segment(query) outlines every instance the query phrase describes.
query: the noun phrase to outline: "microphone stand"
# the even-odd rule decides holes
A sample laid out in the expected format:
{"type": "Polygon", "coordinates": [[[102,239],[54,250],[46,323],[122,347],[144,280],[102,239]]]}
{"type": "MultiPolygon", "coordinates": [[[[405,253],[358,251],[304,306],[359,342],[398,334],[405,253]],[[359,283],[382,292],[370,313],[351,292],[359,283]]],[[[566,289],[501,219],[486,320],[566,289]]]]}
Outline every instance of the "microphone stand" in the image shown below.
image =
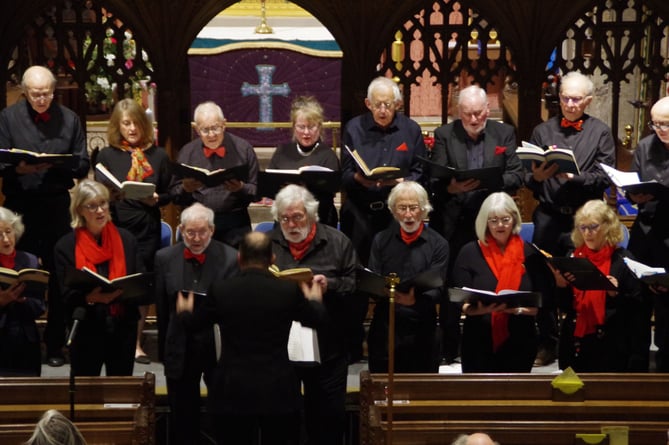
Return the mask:
{"type": "Polygon", "coordinates": [[[75,394],[76,390],[75,383],[75,374],[73,370],[72,359],[71,361],[72,353],[72,347],[70,347],[70,361],[69,384],[69,391],[70,413],[70,419],[73,423],[75,420],[75,394]]]}
{"type": "Polygon", "coordinates": [[[399,284],[400,280],[396,273],[390,273],[386,278],[386,284],[390,287],[389,296],[389,309],[388,332],[388,379],[386,391],[387,409],[387,436],[386,443],[390,445],[393,443],[393,406],[394,374],[395,320],[395,297],[396,285],[399,284]]]}

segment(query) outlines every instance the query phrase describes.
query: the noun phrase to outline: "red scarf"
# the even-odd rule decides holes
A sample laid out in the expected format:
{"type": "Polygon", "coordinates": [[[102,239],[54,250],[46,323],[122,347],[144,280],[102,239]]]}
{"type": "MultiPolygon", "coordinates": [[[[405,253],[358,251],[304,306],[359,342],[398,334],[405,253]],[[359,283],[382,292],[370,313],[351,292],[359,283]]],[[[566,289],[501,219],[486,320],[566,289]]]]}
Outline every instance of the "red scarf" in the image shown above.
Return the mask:
{"type": "Polygon", "coordinates": [[[109,274],[108,278],[112,279],[126,275],[126,265],[124,249],[121,237],[117,229],[112,222],[108,222],[103,228],[101,233],[102,245],[99,245],[93,235],[85,228],[77,228],[75,231],[75,265],[78,270],[85,267],[97,272],[97,265],[109,261],[109,274]]]}
{"type": "Polygon", "coordinates": [[[412,233],[410,233],[406,232],[400,225],[400,231],[401,237],[404,243],[408,245],[409,245],[417,240],[421,234],[424,228],[424,223],[421,223],[418,228],[417,230],[412,233]]]}
{"type": "MultiPolygon", "coordinates": [[[[487,246],[479,241],[479,245],[482,251],[485,260],[498,282],[495,293],[505,289],[514,290],[519,290],[522,277],[525,272],[524,261],[525,261],[523,240],[517,235],[511,235],[503,253],[492,236],[489,234],[486,238],[487,246]]],[[[493,312],[491,316],[493,351],[497,351],[502,344],[509,338],[508,321],[508,314],[501,312],[493,312]]]]}
{"type": "MultiPolygon", "coordinates": [[[[84,267],[97,272],[97,265],[109,261],[109,273],[108,278],[112,279],[126,275],[126,267],[125,254],[122,240],[117,228],[109,221],[103,228],[101,233],[102,245],[99,245],[93,235],[85,228],[79,228],[75,229],[75,265],[78,270],[84,267]]],[[[123,314],[124,310],[123,306],[119,303],[111,303],[109,306],[109,313],[113,316],[119,316],[123,314]]]]}
{"type": "MultiPolygon", "coordinates": [[[[605,317],[606,297],[606,291],[602,290],[591,290],[585,291],[573,288],[574,297],[573,306],[577,313],[574,333],[574,337],[581,338],[587,335],[596,332],[596,327],[604,324],[605,317]]],[[[587,258],[605,275],[610,275],[611,257],[616,247],[608,245],[602,248],[598,251],[593,251],[585,244],[575,249],[574,256],[587,258]]]]}
{"type": "Polygon", "coordinates": [[[6,268],[10,269],[14,269],[15,265],[16,250],[14,249],[12,253],[8,255],[2,254],[0,254],[0,266],[6,268]]]}
{"type": "Polygon", "coordinates": [[[316,234],[316,223],[314,223],[305,239],[303,241],[296,243],[289,242],[289,248],[290,252],[294,259],[298,261],[303,258],[307,251],[316,234]]]}
{"type": "Polygon", "coordinates": [[[140,182],[153,174],[153,169],[145,155],[144,151],[151,147],[151,146],[145,148],[130,146],[128,142],[124,140],[121,144],[123,150],[131,154],[131,166],[126,176],[127,180],[140,182]]]}

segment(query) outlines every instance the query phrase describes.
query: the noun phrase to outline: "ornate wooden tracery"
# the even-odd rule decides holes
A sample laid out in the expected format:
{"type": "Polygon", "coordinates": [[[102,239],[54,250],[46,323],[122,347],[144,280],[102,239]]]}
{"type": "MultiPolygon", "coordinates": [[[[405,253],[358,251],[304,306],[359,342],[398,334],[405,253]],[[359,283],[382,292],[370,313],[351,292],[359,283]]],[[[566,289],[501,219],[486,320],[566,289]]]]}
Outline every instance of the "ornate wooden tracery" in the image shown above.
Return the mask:
{"type": "Polygon", "coordinates": [[[82,114],[107,113],[118,98],[137,96],[142,88],[146,88],[153,70],[147,55],[140,42],[134,39],[132,31],[106,7],[92,0],[64,0],[56,2],[41,13],[25,29],[24,35],[14,52],[9,66],[10,78],[18,84],[23,71],[29,66],[35,64],[49,66],[59,79],[59,86],[84,86],[75,90],[74,97],[69,98],[67,105],[82,114]]]}
{"type": "Polygon", "coordinates": [[[494,24],[482,16],[465,1],[437,0],[428,8],[423,8],[407,21],[395,35],[395,41],[390,43],[382,55],[378,71],[382,75],[390,75],[397,79],[403,90],[405,98],[405,112],[413,116],[412,110],[417,104],[412,95],[419,85],[430,90],[428,94],[421,95],[438,104],[436,110],[434,103],[422,104],[423,114],[432,115],[442,115],[445,122],[449,109],[449,94],[442,94],[442,87],[448,85],[459,86],[463,77],[469,78],[466,84],[475,83],[486,87],[498,81],[514,71],[509,50],[499,38],[494,24]]]}
{"type": "Polygon", "coordinates": [[[575,70],[601,77],[603,84],[611,87],[600,92],[600,97],[610,108],[610,124],[614,135],[622,136],[619,128],[631,123],[637,129],[635,142],[647,133],[646,124],[650,105],[667,93],[667,82],[669,78],[669,21],[653,12],[645,2],[636,0],[602,0],[599,4],[579,18],[566,32],[557,52],[554,65],[549,67],[547,75],[560,71],[565,72],[575,70]]]}

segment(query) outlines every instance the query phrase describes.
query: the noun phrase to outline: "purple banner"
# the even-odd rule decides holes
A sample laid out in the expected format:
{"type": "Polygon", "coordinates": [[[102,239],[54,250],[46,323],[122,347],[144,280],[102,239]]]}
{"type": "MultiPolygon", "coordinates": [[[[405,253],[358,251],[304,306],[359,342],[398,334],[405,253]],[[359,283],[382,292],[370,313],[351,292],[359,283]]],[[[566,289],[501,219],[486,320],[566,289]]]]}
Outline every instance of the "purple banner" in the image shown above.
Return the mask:
{"type": "MultiPolygon", "coordinates": [[[[214,55],[189,55],[191,82],[192,112],[197,104],[207,100],[213,100],[221,106],[228,122],[286,122],[290,120],[290,103],[297,95],[314,95],[324,107],[325,121],[340,121],[341,60],[337,58],[315,57],[292,51],[279,49],[249,49],[232,51],[214,55]]],[[[247,139],[253,146],[275,146],[290,139],[291,129],[235,129],[230,132],[247,139]]]]}

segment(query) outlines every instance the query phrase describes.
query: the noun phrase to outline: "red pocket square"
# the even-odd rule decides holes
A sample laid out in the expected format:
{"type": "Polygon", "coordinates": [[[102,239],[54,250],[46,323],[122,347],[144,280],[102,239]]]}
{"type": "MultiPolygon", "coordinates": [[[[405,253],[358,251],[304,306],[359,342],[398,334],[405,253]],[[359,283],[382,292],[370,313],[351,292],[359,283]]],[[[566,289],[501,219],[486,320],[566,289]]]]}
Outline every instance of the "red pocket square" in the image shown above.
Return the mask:
{"type": "Polygon", "coordinates": [[[396,151],[408,151],[408,147],[406,143],[404,142],[396,148],[396,151]]]}
{"type": "Polygon", "coordinates": [[[507,147],[503,146],[496,146],[495,149],[495,155],[499,155],[505,153],[507,147]]]}

